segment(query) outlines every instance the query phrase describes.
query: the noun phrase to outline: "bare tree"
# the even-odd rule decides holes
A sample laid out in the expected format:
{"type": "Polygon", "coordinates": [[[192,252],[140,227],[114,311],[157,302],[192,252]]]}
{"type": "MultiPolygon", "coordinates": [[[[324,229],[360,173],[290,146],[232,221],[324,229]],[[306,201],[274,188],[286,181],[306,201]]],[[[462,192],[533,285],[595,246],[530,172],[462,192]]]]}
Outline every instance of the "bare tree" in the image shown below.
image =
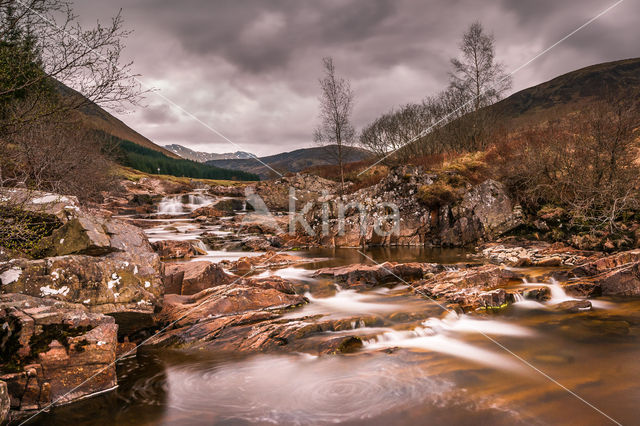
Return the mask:
{"type": "Polygon", "coordinates": [[[500,99],[505,92],[511,88],[511,77],[503,72],[503,66],[495,61],[494,37],[490,34],[486,34],[481,24],[477,21],[472,23],[463,38],[460,48],[462,55],[461,59],[455,58],[451,60],[453,71],[450,75],[450,86],[466,94],[472,102],[474,111],[491,104],[500,99]]]}
{"type": "Polygon", "coordinates": [[[340,171],[341,185],[341,194],[344,194],[344,177],[345,147],[353,143],[355,131],[350,121],[353,105],[354,96],[349,81],[336,75],[332,57],[324,57],[323,61],[325,76],[320,79],[321,94],[320,99],[320,124],[314,132],[314,141],[318,144],[324,146],[335,145],[335,150],[340,171]]]}
{"type": "Polygon", "coordinates": [[[83,29],[68,0],[0,0],[0,99],[1,129],[5,132],[45,117],[80,108],[90,102],[113,108],[121,107],[127,103],[138,103],[142,92],[135,75],[131,73],[131,63],[122,63],[120,57],[123,47],[123,40],[131,33],[123,29],[123,19],[119,12],[108,25],[96,24],[94,28],[83,29]],[[58,82],[62,82],[84,96],[69,96],[69,93],[60,93],[63,88],[58,82]]]}
{"type": "Polygon", "coordinates": [[[502,98],[503,94],[511,88],[512,81],[510,75],[505,74],[502,65],[495,60],[495,53],[494,38],[492,34],[487,34],[480,23],[476,21],[470,25],[469,29],[464,33],[460,49],[463,56],[451,60],[453,70],[450,74],[449,98],[459,104],[457,107],[461,112],[470,113],[466,120],[458,120],[458,137],[463,138],[459,141],[464,148],[473,150],[486,148],[486,142],[495,118],[485,107],[494,103],[502,98]]]}

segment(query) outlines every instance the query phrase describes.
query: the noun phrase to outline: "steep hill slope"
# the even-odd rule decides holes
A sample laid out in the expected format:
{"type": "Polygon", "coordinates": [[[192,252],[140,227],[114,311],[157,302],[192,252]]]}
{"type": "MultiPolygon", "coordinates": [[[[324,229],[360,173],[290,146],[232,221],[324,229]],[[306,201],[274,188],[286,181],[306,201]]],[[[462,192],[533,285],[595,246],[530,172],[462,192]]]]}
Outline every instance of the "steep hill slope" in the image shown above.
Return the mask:
{"type": "Polygon", "coordinates": [[[596,100],[610,97],[617,98],[625,96],[637,96],[640,91],[640,57],[593,65],[573,71],[557,77],[549,81],[520,91],[489,107],[491,111],[497,114],[501,122],[513,129],[534,124],[562,116],[581,109],[587,104],[596,100]]]}
{"type": "MultiPolygon", "coordinates": [[[[99,106],[93,103],[89,103],[74,112],[79,120],[89,129],[95,130],[120,139],[130,141],[136,144],[162,153],[171,158],[180,158],[178,155],[154,143],[150,140],[134,130],[99,106]]],[[[66,97],[80,98],[83,95],[61,83],[58,83],[58,90],[66,97]]]]}
{"type": "MultiPolygon", "coordinates": [[[[241,159],[217,160],[207,161],[207,164],[227,169],[240,170],[256,174],[263,178],[273,177],[275,173],[263,164],[266,164],[281,173],[294,172],[298,172],[313,166],[337,164],[336,151],[336,146],[331,146],[327,147],[322,147],[306,148],[264,157],[260,157],[258,162],[256,159],[241,159]]],[[[346,162],[353,162],[362,160],[371,157],[372,154],[368,151],[357,147],[344,147],[344,158],[346,162]]]]}

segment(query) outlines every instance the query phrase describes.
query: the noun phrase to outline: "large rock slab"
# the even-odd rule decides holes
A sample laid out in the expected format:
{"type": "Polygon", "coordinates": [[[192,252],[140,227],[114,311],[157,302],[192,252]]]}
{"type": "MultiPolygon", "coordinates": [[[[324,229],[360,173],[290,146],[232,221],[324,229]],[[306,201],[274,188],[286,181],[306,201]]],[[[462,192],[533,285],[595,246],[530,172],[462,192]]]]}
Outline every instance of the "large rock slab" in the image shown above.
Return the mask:
{"type": "Polygon", "coordinates": [[[117,383],[115,365],[118,326],[112,317],[88,312],[87,308],[81,305],[17,294],[2,294],[0,298],[0,339],[2,363],[0,380],[6,382],[12,410],[23,411],[39,410],[52,403],[56,405],[68,403],[92,394],[115,388],[117,383]]]}
{"type": "Polygon", "coordinates": [[[193,295],[185,296],[169,294],[165,296],[162,311],[155,316],[156,320],[160,323],[171,323],[175,322],[179,325],[194,323],[204,318],[211,318],[242,314],[252,311],[283,309],[299,305],[307,301],[304,297],[296,294],[291,284],[287,281],[277,277],[271,277],[267,279],[242,279],[230,284],[209,288],[193,295]]]}

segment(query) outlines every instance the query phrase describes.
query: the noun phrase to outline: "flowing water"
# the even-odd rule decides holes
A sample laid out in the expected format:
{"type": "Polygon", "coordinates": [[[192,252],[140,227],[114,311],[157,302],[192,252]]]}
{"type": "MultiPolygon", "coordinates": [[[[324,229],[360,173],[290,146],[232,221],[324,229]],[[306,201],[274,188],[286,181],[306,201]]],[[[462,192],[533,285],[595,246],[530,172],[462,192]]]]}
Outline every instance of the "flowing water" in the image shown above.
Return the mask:
{"type": "MultiPolygon", "coordinates": [[[[323,249],[295,253],[324,260],[295,267],[263,271],[260,276],[278,275],[296,282],[297,291],[306,295],[311,303],[287,313],[285,318],[313,315],[335,318],[362,316],[380,318],[385,326],[368,326],[365,320],[353,320],[349,331],[320,333],[318,340],[342,334],[362,337],[364,348],[353,354],[316,356],[305,353],[243,355],[195,350],[145,350],[118,363],[118,390],[55,410],[36,419],[42,424],[170,424],[189,425],[212,424],[340,424],[410,425],[415,424],[462,425],[565,424],[596,425],[615,423],[635,424],[640,413],[640,299],[594,299],[593,310],[568,314],[550,309],[556,304],[571,299],[557,282],[533,283],[524,281],[521,286],[549,286],[552,298],[542,303],[517,298],[516,303],[491,315],[459,315],[445,311],[436,303],[416,296],[406,284],[363,291],[342,289],[334,282],[312,278],[313,271],[320,267],[368,262],[356,249],[323,249]]],[[[470,261],[464,251],[393,248],[366,251],[375,261],[427,261],[448,264],[470,261]]],[[[191,222],[170,220],[159,225],[164,229],[171,225],[176,228],[160,237],[183,238],[203,231],[191,222]]],[[[197,258],[218,261],[248,254],[219,251],[197,258]]],[[[157,238],[154,228],[148,229],[149,235],[157,238]]]]}

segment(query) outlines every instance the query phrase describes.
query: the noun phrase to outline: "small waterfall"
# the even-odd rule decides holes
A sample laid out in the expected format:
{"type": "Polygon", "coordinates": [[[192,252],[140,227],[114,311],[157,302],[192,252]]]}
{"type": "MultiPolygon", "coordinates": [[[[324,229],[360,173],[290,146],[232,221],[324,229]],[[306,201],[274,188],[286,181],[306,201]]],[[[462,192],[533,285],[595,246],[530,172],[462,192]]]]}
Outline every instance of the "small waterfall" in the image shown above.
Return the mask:
{"type": "Polygon", "coordinates": [[[158,213],[163,214],[179,214],[184,213],[183,205],[182,201],[182,197],[178,196],[170,196],[162,199],[158,206],[158,213]]]}
{"type": "Polygon", "coordinates": [[[513,294],[514,298],[516,304],[517,303],[525,302],[525,300],[524,296],[520,293],[516,293],[518,292],[514,293],[513,294]]]}
{"type": "Polygon", "coordinates": [[[200,207],[210,204],[214,201],[214,198],[201,194],[183,194],[179,195],[173,195],[165,197],[162,200],[158,205],[158,214],[184,214],[189,213],[200,207]]]}

